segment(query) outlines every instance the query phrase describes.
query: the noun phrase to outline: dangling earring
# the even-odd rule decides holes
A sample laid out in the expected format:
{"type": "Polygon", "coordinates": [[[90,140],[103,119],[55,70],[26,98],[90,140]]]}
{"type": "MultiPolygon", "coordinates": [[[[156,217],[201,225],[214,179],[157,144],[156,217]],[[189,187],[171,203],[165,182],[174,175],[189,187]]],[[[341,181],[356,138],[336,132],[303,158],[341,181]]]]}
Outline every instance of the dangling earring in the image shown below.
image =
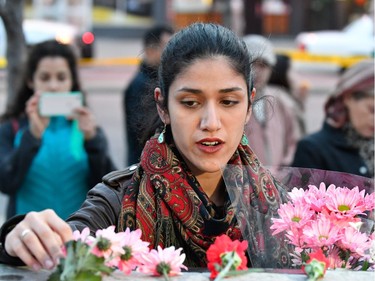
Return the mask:
{"type": "Polygon", "coordinates": [[[158,137],[158,140],[157,140],[159,144],[163,143],[165,141],[166,125],[164,122],[164,126],[162,131],[158,137]]]}
{"type": "Polygon", "coordinates": [[[248,138],[247,137],[245,133],[243,133],[243,135],[241,139],[241,145],[245,146],[249,144],[248,138]]]}

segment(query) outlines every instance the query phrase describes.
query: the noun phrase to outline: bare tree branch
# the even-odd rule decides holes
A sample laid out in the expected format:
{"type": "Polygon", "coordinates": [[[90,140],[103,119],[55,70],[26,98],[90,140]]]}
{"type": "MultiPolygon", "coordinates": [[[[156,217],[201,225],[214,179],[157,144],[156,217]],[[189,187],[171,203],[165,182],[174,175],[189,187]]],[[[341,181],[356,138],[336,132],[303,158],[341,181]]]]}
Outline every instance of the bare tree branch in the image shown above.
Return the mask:
{"type": "Polygon", "coordinates": [[[26,46],[22,27],[23,17],[24,0],[0,0],[0,15],[4,23],[7,37],[7,49],[6,53],[7,65],[7,102],[6,106],[9,107],[13,105],[17,91],[19,87],[21,79],[22,67],[25,58],[26,46]]]}

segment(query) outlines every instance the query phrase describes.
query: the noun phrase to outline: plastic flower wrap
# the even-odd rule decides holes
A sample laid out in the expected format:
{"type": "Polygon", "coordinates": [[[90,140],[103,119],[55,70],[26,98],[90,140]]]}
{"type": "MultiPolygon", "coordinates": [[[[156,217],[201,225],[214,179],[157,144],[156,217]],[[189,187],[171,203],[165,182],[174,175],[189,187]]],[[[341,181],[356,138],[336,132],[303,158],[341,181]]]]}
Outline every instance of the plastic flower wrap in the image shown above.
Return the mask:
{"type": "Polygon", "coordinates": [[[287,192],[279,182],[274,179],[269,170],[259,168],[257,161],[252,161],[250,166],[244,165],[227,165],[223,168],[222,172],[227,192],[231,202],[231,212],[236,216],[236,220],[243,240],[248,242],[247,252],[247,256],[250,260],[249,263],[253,269],[272,268],[291,268],[290,252],[294,249],[285,241],[285,235],[272,235],[271,227],[273,218],[278,215],[277,211],[281,203],[288,201],[288,196],[287,192]]]}
{"type": "Polygon", "coordinates": [[[361,270],[374,269],[374,223],[368,215],[373,216],[375,207],[375,201],[374,193],[366,194],[364,190],[360,191],[358,187],[351,188],[343,187],[337,187],[333,184],[326,187],[325,183],[321,183],[319,187],[310,184],[307,190],[293,188],[289,194],[292,201],[281,205],[278,211],[280,218],[274,218],[271,228],[274,235],[284,232],[289,243],[295,246],[295,252],[292,260],[295,266],[307,265],[314,253],[321,251],[328,260],[327,267],[331,269],[340,268],[347,268],[361,270]]]}
{"type": "MultiPolygon", "coordinates": [[[[141,240],[141,230],[130,231],[128,228],[123,232],[115,233],[115,226],[111,226],[107,228],[99,230],[95,233],[95,238],[89,235],[90,231],[86,227],[82,232],[76,231],[73,232],[74,240],[67,242],[64,249],[65,257],[61,259],[54,273],[49,277],[49,281],[98,281],[102,280],[103,276],[111,274],[114,270],[119,270],[126,274],[130,274],[133,270],[137,270],[147,273],[154,273],[144,269],[155,267],[154,250],[150,251],[148,247],[149,243],[141,240]]],[[[165,272],[165,277],[176,275],[182,268],[188,269],[182,264],[185,258],[184,254],[181,255],[181,249],[176,251],[169,249],[162,250],[161,248],[157,249],[165,255],[158,260],[162,261],[166,258],[165,265],[170,266],[170,270],[165,272]]]]}

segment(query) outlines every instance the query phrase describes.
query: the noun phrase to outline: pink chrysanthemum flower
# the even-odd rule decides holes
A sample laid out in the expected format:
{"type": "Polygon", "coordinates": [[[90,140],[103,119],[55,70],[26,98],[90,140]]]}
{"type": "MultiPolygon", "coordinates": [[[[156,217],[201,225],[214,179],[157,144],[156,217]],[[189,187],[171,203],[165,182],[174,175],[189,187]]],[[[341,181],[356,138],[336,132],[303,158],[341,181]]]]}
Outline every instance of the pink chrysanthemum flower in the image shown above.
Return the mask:
{"type": "Polygon", "coordinates": [[[297,202],[304,201],[304,200],[306,196],[304,189],[300,188],[298,188],[294,187],[290,192],[288,192],[290,198],[293,203],[297,202]]]}
{"type": "Polygon", "coordinates": [[[303,262],[302,261],[302,256],[301,256],[303,249],[299,247],[297,247],[294,249],[294,253],[290,253],[291,258],[291,262],[292,261],[294,266],[301,266],[303,262]]]}
{"type": "Polygon", "coordinates": [[[332,184],[327,187],[329,188],[326,188],[326,186],[324,182],[323,182],[319,185],[318,189],[315,185],[311,185],[307,186],[310,188],[306,191],[305,197],[305,201],[310,205],[310,208],[316,212],[320,212],[324,210],[326,207],[326,201],[327,191],[330,190],[334,190],[336,186],[332,184]]]}
{"type": "Polygon", "coordinates": [[[335,243],[340,239],[340,233],[339,235],[340,228],[336,226],[326,217],[321,215],[316,220],[305,226],[303,230],[303,234],[305,238],[305,241],[308,247],[319,248],[333,245],[335,243]]]}
{"type": "Polygon", "coordinates": [[[373,232],[370,236],[371,245],[369,249],[369,260],[371,263],[375,263],[375,232],[373,232]]]}
{"type": "Polygon", "coordinates": [[[340,256],[340,250],[338,247],[334,246],[333,246],[329,252],[328,258],[329,260],[329,264],[328,268],[332,269],[341,268],[343,267],[344,263],[340,256]]]}
{"type": "Polygon", "coordinates": [[[115,232],[115,226],[111,226],[105,229],[97,230],[96,234],[96,238],[95,245],[92,250],[93,254],[99,257],[105,257],[103,258],[108,259],[111,257],[120,255],[124,254],[124,251],[121,245],[121,235],[116,233],[115,232]]]}
{"type": "Polygon", "coordinates": [[[349,250],[352,254],[355,254],[353,256],[357,257],[364,256],[365,252],[365,251],[369,249],[371,245],[367,235],[364,233],[362,233],[357,230],[353,227],[345,227],[342,234],[341,240],[337,243],[339,247],[349,250]]]}
{"type": "Polygon", "coordinates": [[[357,217],[347,216],[341,216],[336,214],[338,213],[327,211],[329,210],[325,210],[320,213],[332,222],[331,223],[340,228],[342,228],[346,227],[350,225],[354,225],[361,221],[361,219],[357,217]]]}
{"type": "Polygon", "coordinates": [[[187,270],[187,267],[183,265],[185,258],[185,254],[181,254],[182,248],[175,250],[175,247],[173,246],[163,249],[159,245],[157,250],[153,249],[147,254],[142,254],[142,262],[143,264],[138,267],[138,271],[143,272],[141,273],[151,274],[155,276],[173,276],[181,274],[181,269],[187,270]]]}
{"type": "Polygon", "coordinates": [[[276,218],[271,219],[273,223],[270,228],[274,230],[273,235],[292,228],[302,228],[310,219],[314,213],[310,210],[307,204],[298,203],[294,205],[289,202],[288,203],[282,204],[279,209],[278,212],[280,219],[276,218]]]}
{"type": "Polygon", "coordinates": [[[291,228],[291,229],[286,231],[286,236],[289,240],[291,244],[296,246],[298,247],[305,248],[306,242],[305,244],[304,237],[304,236],[302,232],[302,229],[298,228],[291,228]]]}
{"type": "Polygon", "coordinates": [[[115,259],[110,262],[111,265],[117,266],[120,270],[126,274],[130,274],[132,270],[134,270],[141,262],[141,255],[149,253],[149,247],[148,249],[149,242],[145,242],[141,240],[142,231],[139,229],[132,231],[128,228],[125,231],[119,234],[121,239],[121,245],[124,252],[123,254],[119,256],[115,259]]]}
{"type": "Polygon", "coordinates": [[[371,211],[369,210],[374,210],[375,208],[375,193],[370,193],[372,194],[367,194],[364,199],[364,201],[365,209],[371,211]]]}
{"type": "Polygon", "coordinates": [[[349,189],[345,187],[343,188],[338,187],[334,191],[330,192],[330,196],[327,196],[327,200],[326,205],[328,210],[335,213],[338,218],[353,217],[357,215],[361,214],[366,210],[364,198],[364,191],[359,192],[358,186],[353,188],[354,189],[349,189]]]}
{"type": "Polygon", "coordinates": [[[89,245],[90,245],[94,242],[95,238],[91,236],[90,235],[90,229],[87,227],[83,229],[82,232],[79,232],[79,230],[75,230],[73,233],[73,238],[75,241],[79,241],[79,240],[89,245]]]}

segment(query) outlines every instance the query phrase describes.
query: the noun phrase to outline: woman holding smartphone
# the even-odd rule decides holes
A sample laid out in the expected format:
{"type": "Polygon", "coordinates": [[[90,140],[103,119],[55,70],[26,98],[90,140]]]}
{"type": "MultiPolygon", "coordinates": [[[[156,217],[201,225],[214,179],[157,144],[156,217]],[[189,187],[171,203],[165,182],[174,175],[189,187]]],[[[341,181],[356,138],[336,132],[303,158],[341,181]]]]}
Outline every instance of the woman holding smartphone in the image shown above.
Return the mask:
{"type": "MultiPolygon", "coordinates": [[[[0,132],[0,191],[9,195],[9,202],[7,212],[7,217],[31,211],[39,211],[47,208],[52,209],[62,218],[66,218],[80,207],[86,196],[87,191],[107,173],[115,169],[108,155],[107,141],[102,131],[97,125],[94,116],[88,107],[84,105],[75,109],[73,114],[69,116],[41,116],[39,104],[42,95],[47,92],[51,94],[77,92],[81,91],[77,68],[77,60],[71,47],[54,41],[46,41],[36,45],[31,49],[25,68],[25,74],[14,105],[6,110],[1,117],[0,132]]],[[[83,94],[83,105],[85,103],[83,94]]]]}

